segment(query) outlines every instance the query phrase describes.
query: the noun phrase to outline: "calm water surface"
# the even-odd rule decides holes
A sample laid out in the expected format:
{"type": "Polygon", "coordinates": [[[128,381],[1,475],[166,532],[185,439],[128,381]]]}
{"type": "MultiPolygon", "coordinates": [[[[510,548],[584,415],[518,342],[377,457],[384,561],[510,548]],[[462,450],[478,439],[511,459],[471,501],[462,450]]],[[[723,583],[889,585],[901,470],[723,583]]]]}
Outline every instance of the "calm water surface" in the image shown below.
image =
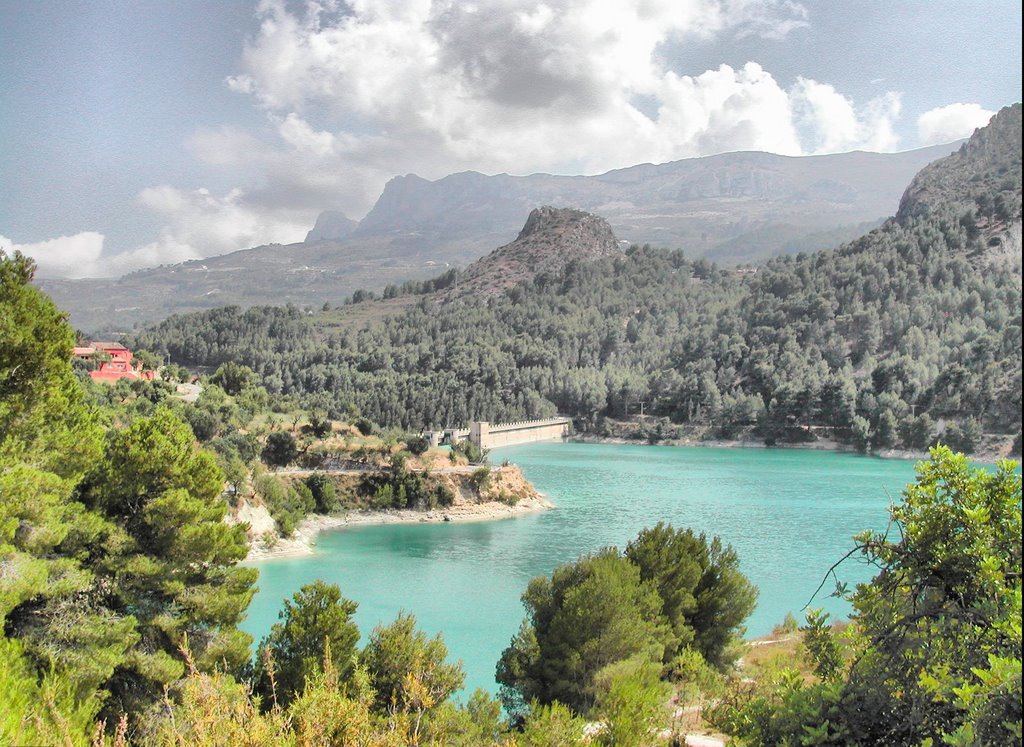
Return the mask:
{"type": "MultiPolygon", "coordinates": [[[[550,573],[556,566],[608,545],[622,547],[642,529],[663,521],[721,537],[738,551],[742,569],[760,590],[758,606],[748,622],[748,636],[764,635],[790,611],[798,616],[829,567],[852,546],[851,536],[863,530],[885,528],[890,500],[898,500],[903,486],[914,479],[913,462],[804,450],[728,449],[561,443],[548,443],[496,449],[491,461],[507,459],[521,466],[527,478],[559,506],[555,510],[521,518],[487,522],[370,526],[321,533],[314,557],[260,561],[259,590],[243,627],[259,640],[276,620],[282,600],[316,578],[339,584],[343,595],[360,603],[356,618],[364,637],[374,626],[392,621],[400,609],[413,613],[426,633],[443,632],[452,658],[462,659],[467,674],[466,693],[479,686],[495,692],[494,665],[525,615],[519,597],[533,576],[550,573]]],[[[870,578],[867,568],[849,560],[839,574],[852,583],[870,578]]],[[[849,610],[842,602],[827,597],[828,588],[812,603],[842,616],[849,610]]]]}

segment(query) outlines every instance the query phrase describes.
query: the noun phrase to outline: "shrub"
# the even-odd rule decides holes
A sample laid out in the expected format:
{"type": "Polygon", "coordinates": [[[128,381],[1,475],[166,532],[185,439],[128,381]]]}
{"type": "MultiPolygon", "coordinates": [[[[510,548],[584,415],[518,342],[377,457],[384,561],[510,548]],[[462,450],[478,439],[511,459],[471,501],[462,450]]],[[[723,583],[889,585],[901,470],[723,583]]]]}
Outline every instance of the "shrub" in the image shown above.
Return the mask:
{"type": "Polygon", "coordinates": [[[446,507],[450,506],[454,503],[455,494],[449,487],[442,483],[438,483],[434,489],[434,493],[437,504],[446,507]]]}
{"type": "Polygon", "coordinates": [[[409,452],[415,456],[419,456],[425,453],[429,448],[430,444],[429,439],[421,435],[416,436],[412,436],[406,439],[406,446],[409,452]]]}
{"type": "Polygon", "coordinates": [[[321,513],[330,513],[336,510],[339,504],[335,487],[333,483],[328,476],[321,474],[314,474],[305,479],[305,485],[309,490],[315,503],[316,510],[321,513]]]}
{"type": "Polygon", "coordinates": [[[453,457],[464,456],[470,464],[485,464],[487,461],[488,450],[479,448],[480,447],[468,440],[464,440],[451,446],[451,452],[453,457]]]}
{"type": "Polygon", "coordinates": [[[359,417],[353,422],[353,426],[358,430],[361,435],[366,436],[370,436],[378,430],[376,425],[371,421],[363,417],[359,417]]]}
{"type": "Polygon", "coordinates": [[[286,431],[275,431],[270,434],[261,455],[263,461],[270,467],[284,467],[293,462],[299,454],[296,442],[291,433],[286,431]]]}
{"type": "Polygon", "coordinates": [[[483,466],[473,472],[470,479],[479,494],[485,491],[490,487],[491,481],[491,471],[489,467],[483,466]]]}

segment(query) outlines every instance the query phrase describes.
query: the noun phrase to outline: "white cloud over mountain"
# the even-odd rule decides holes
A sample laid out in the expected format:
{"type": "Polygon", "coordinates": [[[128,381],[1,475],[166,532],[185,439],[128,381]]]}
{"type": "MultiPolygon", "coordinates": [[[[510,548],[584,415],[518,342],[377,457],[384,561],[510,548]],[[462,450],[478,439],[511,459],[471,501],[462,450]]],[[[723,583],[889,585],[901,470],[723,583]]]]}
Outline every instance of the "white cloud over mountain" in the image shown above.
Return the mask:
{"type": "MultiPolygon", "coordinates": [[[[280,0],[266,0],[260,5],[261,29],[245,46],[242,73],[227,80],[233,90],[252,95],[278,129],[278,146],[250,156],[264,160],[293,190],[357,214],[367,209],[388,177],[410,171],[431,179],[462,169],[524,173],[539,171],[595,173],[646,161],[657,162],[733,150],[765,150],[792,155],[864,148],[889,151],[898,145],[892,124],[899,112],[899,95],[891,93],[859,106],[828,85],[803,78],[787,89],[756,62],[691,73],[673,68],[665,50],[724,35],[781,38],[807,24],[807,11],[798,3],[769,0],[709,0],[632,2],[503,0],[485,3],[410,0],[306,3],[299,12],[280,0]]],[[[240,150],[228,144],[218,152],[240,150]]]]}
{"type": "Polygon", "coordinates": [[[985,126],[995,113],[976,104],[956,103],[926,111],[918,119],[918,132],[922,145],[939,144],[970,136],[976,128],[985,126]]]}
{"type": "MultiPolygon", "coordinates": [[[[142,190],[138,203],[164,221],[160,239],[127,254],[68,264],[114,271],[228,252],[263,243],[300,241],[319,211],[330,207],[358,217],[370,207],[390,177],[411,172],[434,179],[457,171],[595,173],[644,162],[660,162],[735,150],[762,150],[791,155],[859,150],[890,151],[901,147],[894,127],[902,109],[900,93],[892,91],[859,103],[829,83],[802,77],[784,84],[754,59],[740,66],[686,70],[686,45],[756,37],[778,41],[809,25],[808,10],[791,0],[510,0],[460,0],[261,0],[258,7],[259,30],[245,43],[239,73],[226,79],[228,89],[249,96],[266,117],[267,131],[255,133],[233,126],[196,131],[189,143],[201,161],[233,172],[244,187],[221,195],[163,185],[142,190]]],[[[925,113],[917,123],[925,144],[960,138],[992,114],[973,104],[955,104],[925,113]]],[[[97,233],[54,239],[63,247],[77,241],[95,250],[97,233]]],[[[64,252],[50,249],[56,268],[64,252]]]]}
{"type": "Polygon", "coordinates": [[[63,236],[38,242],[20,244],[4,236],[0,236],[0,248],[10,255],[17,251],[35,260],[40,276],[77,277],[86,277],[94,274],[99,265],[104,243],[104,235],[96,232],[82,232],[68,236],[63,236]]]}
{"type": "Polygon", "coordinates": [[[301,239],[309,227],[308,211],[272,210],[248,202],[244,191],[235,189],[219,197],[204,189],[188,191],[165,185],[143,189],[138,198],[139,204],[162,218],[165,223],[159,239],[132,250],[112,255],[103,254],[105,238],[101,232],[88,231],[39,242],[20,244],[0,235],[0,247],[9,253],[19,251],[35,259],[40,277],[60,277],[75,278],[119,275],[143,268],[204,258],[268,243],[290,243],[301,239]]]}

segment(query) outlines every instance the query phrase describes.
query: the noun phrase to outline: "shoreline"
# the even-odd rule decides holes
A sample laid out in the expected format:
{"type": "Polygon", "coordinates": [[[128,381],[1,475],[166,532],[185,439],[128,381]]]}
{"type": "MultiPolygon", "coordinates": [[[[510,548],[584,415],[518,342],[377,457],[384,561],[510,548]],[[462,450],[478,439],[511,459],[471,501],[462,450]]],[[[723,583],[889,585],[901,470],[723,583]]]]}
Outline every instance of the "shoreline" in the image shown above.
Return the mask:
{"type": "MultiPolygon", "coordinates": [[[[278,538],[274,545],[269,547],[260,540],[252,540],[244,563],[277,559],[306,557],[315,554],[316,539],[321,532],[349,527],[390,524],[435,523],[487,521],[515,518],[557,508],[543,493],[534,497],[522,498],[513,506],[497,501],[482,503],[459,503],[448,507],[422,511],[410,509],[376,510],[352,510],[336,514],[314,514],[302,519],[290,538],[278,538]]],[[[647,440],[582,433],[567,437],[568,442],[598,444],[743,449],[785,449],[860,454],[854,447],[831,440],[821,439],[814,442],[768,446],[759,440],[682,439],[667,439],[651,445],[647,440]]],[[[920,462],[929,459],[929,452],[892,449],[862,454],[878,458],[920,462]]],[[[970,455],[970,461],[983,464],[994,464],[1003,459],[1020,462],[1020,459],[991,452],[970,455]]]]}
{"type": "Polygon", "coordinates": [[[303,519],[289,538],[279,538],[271,548],[260,542],[252,542],[244,562],[256,562],[276,559],[306,557],[315,554],[316,540],[320,532],[348,527],[393,524],[474,522],[516,518],[557,508],[546,496],[539,496],[520,499],[515,505],[510,505],[497,501],[473,504],[464,503],[426,511],[407,509],[368,511],[351,510],[343,513],[310,515],[303,519]]]}
{"type": "MultiPolygon", "coordinates": [[[[859,452],[854,447],[831,440],[823,439],[805,443],[786,443],[769,446],[758,440],[728,440],[714,439],[704,440],[683,438],[679,439],[665,439],[653,444],[644,439],[635,439],[613,436],[601,436],[583,433],[578,433],[566,438],[567,442],[620,445],[652,445],[659,446],[740,449],[775,449],[821,451],[855,454],[886,459],[894,459],[906,461],[927,461],[930,456],[928,451],[919,451],[896,449],[885,449],[875,452],[859,452]]],[[[1005,456],[992,452],[978,452],[967,456],[970,461],[981,464],[995,464],[1004,459],[1020,462],[1020,457],[1005,456]]]]}

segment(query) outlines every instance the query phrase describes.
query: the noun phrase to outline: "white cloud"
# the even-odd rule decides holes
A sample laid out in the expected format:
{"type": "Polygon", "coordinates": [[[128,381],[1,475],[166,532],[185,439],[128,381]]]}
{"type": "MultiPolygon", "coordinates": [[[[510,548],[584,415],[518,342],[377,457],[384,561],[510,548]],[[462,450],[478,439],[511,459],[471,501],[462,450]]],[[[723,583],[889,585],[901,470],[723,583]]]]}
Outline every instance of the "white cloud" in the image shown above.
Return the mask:
{"type": "Polygon", "coordinates": [[[269,243],[290,243],[302,240],[309,225],[310,211],[300,211],[297,215],[286,209],[273,210],[250,203],[242,190],[234,189],[222,196],[216,196],[206,189],[182,190],[167,184],[143,189],[138,198],[140,204],[165,220],[160,240],[132,252],[125,262],[177,262],[211,256],[269,243]]]}
{"type": "Polygon", "coordinates": [[[942,144],[970,136],[976,128],[985,126],[996,112],[984,109],[976,103],[956,103],[932,109],[918,116],[918,132],[922,145],[942,144]]]}
{"type": "Polygon", "coordinates": [[[98,274],[104,242],[104,234],[89,231],[28,244],[20,244],[0,235],[0,247],[9,255],[19,251],[35,260],[40,277],[66,277],[77,278],[94,276],[98,274]]]}
{"type": "Polygon", "coordinates": [[[804,132],[808,133],[806,153],[832,153],[858,149],[882,152],[896,149],[898,142],[893,126],[900,115],[901,103],[899,94],[891,92],[872,100],[858,109],[850,98],[843,95],[831,85],[800,77],[790,94],[794,113],[804,132]]]}
{"type": "Polygon", "coordinates": [[[95,232],[85,232],[29,244],[19,244],[0,235],[0,245],[8,254],[19,251],[35,259],[40,277],[64,277],[71,278],[116,276],[144,268],[204,258],[269,243],[294,243],[303,239],[316,215],[316,210],[272,209],[249,202],[244,192],[237,189],[218,197],[205,189],[187,191],[165,185],[144,189],[138,196],[139,204],[164,220],[164,225],[159,239],[137,248],[115,254],[104,253],[105,235],[95,232]]]}
{"type": "Polygon", "coordinates": [[[670,46],[728,35],[779,39],[808,23],[804,6],[784,0],[496,0],[480,5],[452,0],[358,0],[343,6],[327,0],[297,6],[278,0],[264,0],[260,6],[261,29],[245,46],[242,72],[226,81],[231,89],[250,95],[264,109],[279,138],[275,147],[254,147],[244,133],[220,131],[202,136],[213,161],[235,153],[264,170],[264,185],[249,192],[249,200],[268,205],[290,200],[291,207],[341,208],[356,218],[371,206],[388,178],[410,172],[433,179],[456,171],[594,173],[647,161],[658,162],[734,150],[764,150],[788,154],[854,149],[891,150],[898,144],[892,125],[899,112],[899,95],[889,94],[859,107],[829,85],[802,79],[789,91],[756,62],[687,74],[673,68],[663,52],[670,46]]]}

